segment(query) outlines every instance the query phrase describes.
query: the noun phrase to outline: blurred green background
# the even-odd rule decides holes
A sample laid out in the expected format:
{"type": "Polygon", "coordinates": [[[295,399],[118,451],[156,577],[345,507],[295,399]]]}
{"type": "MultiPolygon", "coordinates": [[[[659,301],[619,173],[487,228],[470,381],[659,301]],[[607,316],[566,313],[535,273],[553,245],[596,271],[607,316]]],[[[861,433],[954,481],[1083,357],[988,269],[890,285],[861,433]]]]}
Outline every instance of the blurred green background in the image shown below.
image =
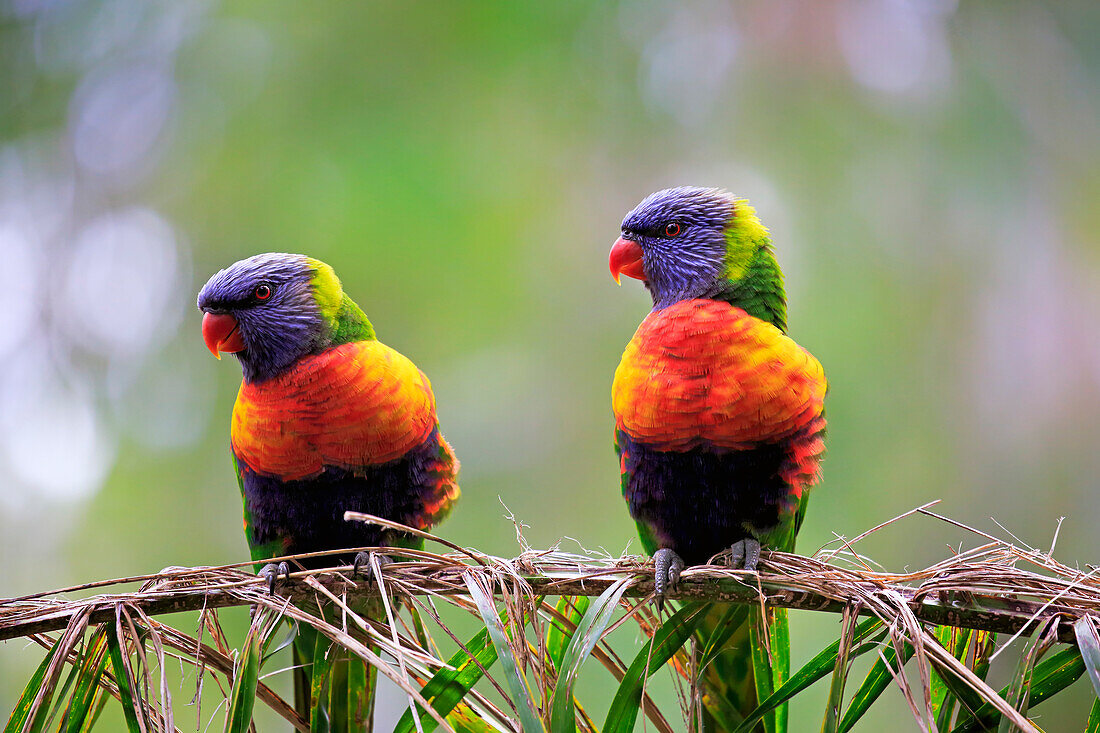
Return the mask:
{"type": "MultiPolygon", "coordinates": [[[[178,565],[221,564],[247,557],[228,449],[228,419],[240,372],[233,359],[215,362],[202,345],[194,295],[208,276],[234,260],[263,251],[305,252],[331,263],[387,343],[413,358],[433,381],[444,431],[462,460],[463,499],[441,533],[490,553],[511,557],[518,549],[503,503],[525,524],[530,543],[637,551],[611,448],[610,383],[620,352],[650,304],[640,283],[614,287],[605,260],[623,214],[647,192],[675,184],[716,185],[749,198],[770,230],[789,283],[791,335],[819,357],[829,374],[829,456],[799,543],[805,553],[937,497],[943,514],[1044,549],[1064,515],[1056,555],[1068,564],[1097,562],[1100,370],[1100,4],[862,0],[823,2],[216,2],[212,0],[0,0],[0,597],[178,565]]],[[[867,538],[860,549],[890,569],[921,567],[978,538],[923,517],[867,538]]],[[[9,710],[41,653],[17,640],[0,645],[0,711],[9,710]]],[[[837,636],[839,617],[798,613],[793,620],[796,665],[837,636]]],[[[1081,727],[1089,690],[1080,682],[1077,703],[1041,710],[1047,731],[1081,727]]],[[[825,691],[796,703],[791,730],[817,729],[825,691]]],[[[890,692],[867,731],[908,717],[900,696],[890,692]]],[[[599,719],[606,704],[607,675],[593,668],[586,702],[599,719]]]]}

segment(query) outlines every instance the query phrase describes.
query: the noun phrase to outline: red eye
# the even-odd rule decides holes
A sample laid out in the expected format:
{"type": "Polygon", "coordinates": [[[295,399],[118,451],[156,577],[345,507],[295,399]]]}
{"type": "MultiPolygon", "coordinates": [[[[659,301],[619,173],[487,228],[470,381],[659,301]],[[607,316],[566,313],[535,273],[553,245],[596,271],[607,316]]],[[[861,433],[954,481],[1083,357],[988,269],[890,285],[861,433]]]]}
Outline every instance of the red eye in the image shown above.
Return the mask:
{"type": "Polygon", "coordinates": [[[254,289],[254,297],[258,300],[266,300],[271,296],[272,290],[270,286],[266,284],[261,284],[254,289]]]}
{"type": "Polygon", "coordinates": [[[666,225],[664,229],[664,235],[667,237],[675,237],[681,233],[681,224],[673,222],[666,225]]]}

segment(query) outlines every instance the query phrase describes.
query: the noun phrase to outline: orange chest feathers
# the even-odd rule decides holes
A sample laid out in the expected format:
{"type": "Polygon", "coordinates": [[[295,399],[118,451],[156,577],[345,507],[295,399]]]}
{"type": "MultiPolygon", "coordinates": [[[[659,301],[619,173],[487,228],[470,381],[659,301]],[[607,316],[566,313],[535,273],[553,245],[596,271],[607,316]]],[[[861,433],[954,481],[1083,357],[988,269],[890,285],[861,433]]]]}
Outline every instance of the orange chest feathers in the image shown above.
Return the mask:
{"type": "Polygon", "coordinates": [[[782,440],[822,415],[826,383],[821,363],[777,328],[724,302],[709,300],[688,300],[649,314],[628,344],[616,373],[612,390],[612,402],[618,428],[626,431],[631,437],[659,450],[685,451],[703,445],[732,449],[746,449],[758,443],[782,440]]]}
{"type": "Polygon", "coordinates": [[[425,440],[436,424],[434,399],[428,379],[403,355],[375,340],[345,344],[302,359],[282,375],[258,384],[242,384],[233,410],[231,440],[235,456],[254,471],[286,480],[304,479],[320,473],[327,466],[352,470],[382,464],[399,458],[425,440]]]}

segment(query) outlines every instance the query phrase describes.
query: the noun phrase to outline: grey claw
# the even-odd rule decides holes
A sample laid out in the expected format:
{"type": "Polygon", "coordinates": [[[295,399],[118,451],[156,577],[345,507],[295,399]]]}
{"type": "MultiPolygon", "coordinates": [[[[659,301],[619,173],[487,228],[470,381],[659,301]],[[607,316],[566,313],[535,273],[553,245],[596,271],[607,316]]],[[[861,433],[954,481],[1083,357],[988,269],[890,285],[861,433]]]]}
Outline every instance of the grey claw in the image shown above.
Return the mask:
{"type": "Polygon", "coordinates": [[[275,586],[280,576],[289,580],[290,571],[290,567],[288,563],[284,561],[277,564],[273,563],[269,563],[262,568],[258,574],[267,581],[269,593],[274,595],[275,586]]]}
{"type": "Polygon", "coordinates": [[[655,568],[655,580],[654,589],[658,610],[662,612],[667,591],[674,590],[678,584],[681,573],[685,567],[684,561],[671,548],[661,548],[653,556],[655,568]]]}
{"type": "Polygon", "coordinates": [[[372,555],[377,558],[379,569],[392,562],[391,558],[385,555],[372,553],[365,551],[361,551],[355,557],[353,563],[353,578],[359,577],[361,573],[361,568],[365,568],[367,572],[365,576],[369,578],[374,575],[371,561],[372,555]]]}
{"type": "Polygon", "coordinates": [[[757,566],[759,561],[761,548],[759,541],[750,537],[735,542],[731,547],[731,558],[730,563],[733,568],[742,568],[747,571],[752,572],[756,572],[757,566]]]}

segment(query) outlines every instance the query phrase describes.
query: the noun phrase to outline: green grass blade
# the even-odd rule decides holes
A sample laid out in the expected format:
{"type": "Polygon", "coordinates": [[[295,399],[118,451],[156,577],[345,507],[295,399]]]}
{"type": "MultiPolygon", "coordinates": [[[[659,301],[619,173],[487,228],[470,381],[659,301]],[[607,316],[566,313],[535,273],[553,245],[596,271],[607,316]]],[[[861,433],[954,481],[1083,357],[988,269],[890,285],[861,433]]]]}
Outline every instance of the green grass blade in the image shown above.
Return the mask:
{"type": "MultiPolygon", "coordinates": [[[[33,714],[26,729],[27,733],[40,733],[53,727],[54,720],[64,706],[76,679],[79,675],[81,652],[76,650],[76,646],[71,646],[67,652],[65,648],[59,649],[58,654],[65,656],[58,669],[49,671],[44,683],[46,689],[37,712],[33,714]],[[76,653],[78,661],[72,664],[67,658],[69,653],[76,653]],[[59,688],[56,683],[67,666],[68,670],[59,688]]],[[[55,659],[55,663],[62,660],[55,659]]]]}
{"type": "Polygon", "coordinates": [[[546,644],[547,652],[556,670],[560,672],[562,665],[562,659],[575,630],[576,625],[587,610],[592,599],[587,596],[560,596],[555,606],[555,610],[569,621],[573,625],[574,630],[563,626],[560,621],[555,619],[551,621],[546,635],[546,644]]]}
{"type": "MultiPolygon", "coordinates": [[[[957,700],[950,692],[937,671],[931,670],[931,709],[935,717],[937,731],[944,733],[950,730],[950,723],[957,706],[957,700]]],[[[964,664],[971,636],[971,630],[947,626],[938,626],[935,631],[935,636],[938,642],[964,664]]]]}
{"type": "Polygon", "coordinates": [[[1084,616],[1074,623],[1074,630],[1078,646],[1087,671],[1095,692],[1100,698],[1100,636],[1098,636],[1093,618],[1089,616],[1084,616]]]}
{"type": "Polygon", "coordinates": [[[894,675],[889,671],[890,667],[900,673],[901,669],[913,654],[913,646],[905,642],[902,649],[902,655],[900,665],[898,661],[898,650],[890,644],[872,667],[864,681],[853,696],[838,729],[838,733],[848,733],[871,706],[894,680],[894,675]]]}
{"type": "Polygon", "coordinates": [[[347,662],[349,671],[347,685],[348,695],[347,705],[348,716],[354,725],[360,725],[360,721],[364,721],[369,718],[373,719],[377,689],[378,670],[361,659],[350,655],[347,662]]]}
{"type": "MultiPolygon", "coordinates": [[[[755,622],[750,624],[750,644],[757,700],[766,699],[772,696],[775,690],[786,682],[790,673],[790,646],[788,616],[787,609],[779,608],[765,609],[762,616],[759,608],[754,608],[755,622]]],[[[767,713],[762,720],[766,733],[787,733],[787,707],[784,701],[767,713]]]]}
{"type": "Polygon", "coordinates": [[[837,733],[840,722],[844,696],[844,690],[851,660],[851,652],[854,640],[855,627],[858,620],[857,609],[851,606],[847,606],[844,611],[841,635],[839,641],[838,652],[831,681],[826,712],[822,726],[822,733],[837,733]]]}
{"type": "Polygon", "coordinates": [[[710,604],[687,604],[675,613],[657,629],[652,638],[634,658],[618,688],[607,715],[602,733],[632,733],[639,710],[647,671],[656,672],[690,639],[706,614],[710,604]]]}
{"type": "MultiPolygon", "coordinates": [[[[1085,665],[1077,647],[1069,647],[1051,655],[1035,666],[1032,678],[1032,688],[1029,700],[1029,708],[1037,705],[1061,691],[1077,680],[1085,671],[1085,665]]],[[[973,716],[955,726],[951,733],[973,733],[992,729],[998,725],[1001,715],[992,705],[982,704],[973,716]]],[[[1007,687],[998,692],[1003,697],[1008,691],[1007,687]]]]}
{"type": "Polygon", "coordinates": [[[256,693],[265,637],[264,631],[269,627],[264,622],[265,614],[258,614],[250,628],[240,652],[240,656],[234,670],[234,677],[231,689],[225,727],[225,733],[248,733],[256,700],[256,693]]]}
{"type": "Polygon", "coordinates": [[[726,644],[745,622],[752,607],[745,604],[728,604],[725,610],[711,629],[706,637],[700,639],[701,650],[699,665],[699,669],[706,669],[711,663],[723,650],[726,644]]]}
{"type": "Polygon", "coordinates": [[[120,700],[129,733],[144,733],[144,713],[134,696],[134,682],[128,660],[128,655],[122,647],[118,631],[119,623],[107,622],[105,626],[109,657],[113,676],[118,687],[120,700]]]}
{"type": "Polygon", "coordinates": [[[1100,733],[1100,699],[1096,699],[1093,703],[1086,726],[1085,733],[1100,733]]]}
{"type": "Polygon", "coordinates": [[[738,693],[744,692],[747,683],[755,694],[756,681],[747,677],[739,679],[738,669],[745,670],[745,663],[751,664],[751,656],[745,651],[751,647],[749,614],[755,618],[759,612],[757,606],[745,604],[710,604],[706,616],[699,625],[693,663],[700,677],[698,682],[706,712],[704,729],[733,730],[743,720],[743,711],[735,706],[738,693]],[[730,648],[731,643],[740,648],[734,653],[730,648]]]}
{"type": "MultiPolygon", "coordinates": [[[[1037,624],[1022,653],[1016,671],[1007,689],[1002,697],[1026,719],[1029,706],[1030,691],[1032,686],[1034,667],[1039,658],[1050,645],[1044,642],[1044,634],[1049,625],[1045,624],[1037,624]]],[[[1012,733],[1018,729],[1008,718],[1002,716],[998,729],[998,733],[1012,733]]]]}
{"type": "Polygon", "coordinates": [[[418,607],[412,603],[406,603],[405,606],[412,624],[414,637],[422,647],[424,649],[434,654],[438,657],[439,653],[438,648],[428,631],[418,607]]]}
{"type": "Polygon", "coordinates": [[[580,621],[562,658],[561,667],[551,704],[550,731],[554,733],[576,733],[573,691],[581,666],[591,653],[610,623],[622,596],[633,579],[623,578],[609,586],[588,608],[580,621]]]}
{"type": "Polygon", "coordinates": [[[44,681],[47,670],[57,651],[61,642],[60,637],[50,649],[46,656],[32,675],[11,714],[5,728],[4,733],[20,733],[24,728],[31,713],[33,702],[44,681]]]}
{"type": "Polygon", "coordinates": [[[478,716],[470,706],[463,704],[457,706],[445,719],[457,733],[500,733],[500,729],[478,716]]]}
{"type": "Polygon", "coordinates": [[[274,634],[270,635],[263,645],[261,663],[261,667],[266,663],[268,659],[284,649],[292,645],[298,632],[297,622],[287,624],[287,632],[276,644],[274,634]]]}
{"type": "Polygon", "coordinates": [[[1033,707],[1060,692],[1078,679],[1085,672],[1085,666],[1077,648],[1069,647],[1051,655],[1037,665],[1033,674],[1029,706],[1033,707]]]}
{"type": "Polygon", "coordinates": [[[107,663],[107,645],[105,628],[101,625],[92,635],[78,669],[76,684],[63,720],[62,727],[67,733],[79,733],[84,727],[100,689],[100,682],[107,663]]]}
{"type": "MultiPolygon", "coordinates": [[[[440,669],[423,687],[421,694],[441,716],[448,716],[455,707],[484,675],[483,669],[488,670],[497,660],[497,652],[490,639],[488,631],[483,628],[465,645],[471,654],[459,649],[448,661],[449,668],[440,669]]],[[[411,733],[415,730],[412,709],[405,711],[395,728],[394,733],[411,733]]],[[[433,718],[425,717],[421,722],[425,733],[430,733],[438,725],[433,718]]]]}
{"type": "Polygon", "coordinates": [[[98,719],[110,696],[106,688],[101,685],[94,692],[89,714],[85,718],[83,725],[79,730],[79,733],[90,733],[93,729],[98,719]]]}
{"type": "Polygon", "coordinates": [[[962,680],[955,676],[949,673],[941,673],[940,677],[947,689],[949,694],[954,696],[963,707],[973,715],[986,704],[978,693],[970,687],[962,680]]]}
{"type": "Polygon", "coordinates": [[[464,576],[468,590],[477,607],[488,632],[504,671],[504,677],[519,717],[524,733],[545,733],[545,729],[535,710],[532,696],[508,641],[505,630],[497,612],[492,598],[480,587],[471,575],[464,576]]]}
{"type": "Polygon", "coordinates": [[[329,702],[328,706],[330,727],[334,731],[346,731],[351,730],[348,717],[349,664],[347,658],[334,646],[329,653],[340,656],[334,662],[329,683],[329,702]]]}
{"type": "Polygon", "coordinates": [[[331,676],[333,655],[329,654],[329,640],[319,633],[316,633],[313,654],[313,660],[311,668],[310,711],[310,719],[311,733],[329,733],[330,728],[326,701],[329,681],[331,676]]]}
{"type": "MultiPolygon", "coordinates": [[[[41,724],[36,727],[44,730],[53,727],[53,722],[56,718],[69,697],[70,690],[79,676],[81,664],[77,663],[69,666],[69,670],[61,686],[52,692],[53,704],[48,715],[41,724]]],[[[64,720],[62,717],[62,722],[56,727],[59,731],[64,725],[64,720]]]]}
{"type": "MultiPolygon", "coordinates": [[[[996,636],[995,632],[979,631],[972,631],[970,638],[970,643],[966,653],[966,663],[973,671],[976,676],[984,681],[988,675],[990,664],[990,657],[996,648],[996,636]]],[[[955,728],[973,717],[973,713],[965,707],[959,707],[955,722],[955,728]]],[[[956,699],[951,696],[951,706],[955,707],[956,699]]],[[[952,728],[945,728],[945,730],[955,730],[952,728]]]]}
{"type": "MultiPolygon", "coordinates": [[[[946,649],[954,654],[959,641],[959,633],[964,630],[949,626],[937,626],[933,633],[937,641],[946,649]]],[[[949,694],[947,688],[934,670],[931,676],[931,684],[930,695],[933,711],[938,711],[949,694]]]]}
{"type": "Polygon", "coordinates": [[[990,662],[990,657],[996,649],[996,642],[997,636],[995,632],[981,631],[975,631],[972,635],[974,650],[974,659],[972,668],[976,676],[985,681],[989,672],[990,662]]]}
{"type": "MultiPolygon", "coordinates": [[[[832,672],[835,666],[840,644],[839,640],[817,654],[770,696],[761,702],[755,710],[735,729],[737,733],[752,733],[755,725],[771,710],[780,705],[832,672]]],[[[859,624],[855,629],[853,641],[855,645],[850,654],[851,659],[877,647],[877,643],[867,638],[880,629],[882,622],[877,619],[868,619],[859,624]]]]}

